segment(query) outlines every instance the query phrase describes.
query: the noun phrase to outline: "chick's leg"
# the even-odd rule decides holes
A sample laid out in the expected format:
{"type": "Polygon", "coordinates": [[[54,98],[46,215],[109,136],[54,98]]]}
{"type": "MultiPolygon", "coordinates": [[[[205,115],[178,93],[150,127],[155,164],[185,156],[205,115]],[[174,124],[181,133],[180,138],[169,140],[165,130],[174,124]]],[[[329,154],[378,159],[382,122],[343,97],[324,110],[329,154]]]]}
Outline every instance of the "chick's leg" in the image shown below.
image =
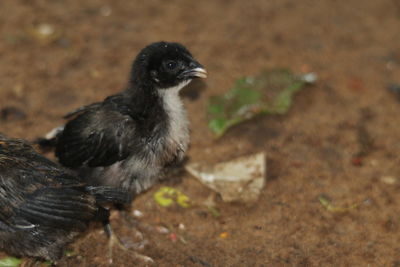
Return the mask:
{"type": "Polygon", "coordinates": [[[106,234],[109,239],[108,244],[108,253],[109,263],[112,264],[113,262],[113,249],[115,245],[118,245],[119,248],[125,251],[128,249],[124,246],[124,245],[114,233],[109,222],[105,222],[104,225],[104,230],[106,234]]]}
{"type": "Polygon", "coordinates": [[[151,264],[149,263],[154,263],[153,259],[147,256],[141,254],[137,252],[133,249],[130,249],[130,247],[125,246],[118,237],[119,236],[115,235],[109,222],[110,221],[106,221],[105,223],[104,221],[104,230],[106,233],[109,239],[108,246],[109,259],[109,263],[112,264],[113,262],[113,250],[115,245],[117,245],[120,249],[124,251],[128,251],[133,254],[134,258],[136,258],[146,263],[151,264]]]}

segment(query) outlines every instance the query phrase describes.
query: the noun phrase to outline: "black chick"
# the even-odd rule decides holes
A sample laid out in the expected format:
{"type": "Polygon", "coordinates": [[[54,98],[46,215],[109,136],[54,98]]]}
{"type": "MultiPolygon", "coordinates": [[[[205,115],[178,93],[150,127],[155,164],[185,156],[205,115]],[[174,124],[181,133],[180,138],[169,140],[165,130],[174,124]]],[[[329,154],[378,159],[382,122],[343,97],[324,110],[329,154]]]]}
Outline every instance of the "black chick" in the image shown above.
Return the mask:
{"type": "Polygon", "coordinates": [[[109,230],[109,211],[100,205],[107,202],[124,204],[131,202],[129,191],[104,187],[85,186],[76,176],[70,174],[56,164],[35,152],[30,145],[19,139],[9,139],[0,134],[0,249],[17,256],[25,256],[36,257],[54,261],[62,257],[65,246],[88,227],[89,221],[102,221],[109,230]]]}
{"type": "Polygon", "coordinates": [[[82,107],[66,116],[70,120],[66,125],[55,129],[39,142],[42,146],[55,146],[55,153],[62,165],[74,169],[78,169],[91,185],[103,185],[114,186],[130,190],[133,194],[137,194],[147,189],[157,181],[165,167],[182,160],[188,147],[189,135],[187,115],[179,96],[179,91],[194,78],[206,78],[206,71],[183,45],[177,43],[157,42],[145,47],[134,60],[127,89],[120,93],[106,98],[103,102],[96,103],[82,107]]]}

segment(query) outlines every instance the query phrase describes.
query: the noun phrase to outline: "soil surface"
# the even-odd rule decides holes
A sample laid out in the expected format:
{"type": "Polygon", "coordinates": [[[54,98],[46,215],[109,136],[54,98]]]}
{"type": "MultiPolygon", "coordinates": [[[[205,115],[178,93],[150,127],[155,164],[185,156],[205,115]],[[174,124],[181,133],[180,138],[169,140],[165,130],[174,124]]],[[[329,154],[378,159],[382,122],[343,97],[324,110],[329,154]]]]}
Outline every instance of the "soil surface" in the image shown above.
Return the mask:
{"type": "MultiPolygon", "coordinates": [[[[162,40],[183,42],[208,70],[209,76],[205,83],[193,83],[183,92],[191,123],[191,147],[188,154],[190,161],[203,162],[211,164],[262,151],[267,153],[268,172],[266,185],[258,201],[252,204],[224,203],[216,194],[182,171],[135,199],[132,210],[140,210],[143,214],[137,222],[147,244],[138,252],[153,258],[158,266],[400,266],[400,156],[399,98],[387,88],[389,84],[400,83],[400,2],[393,0],[368,1],[360,0],[336,1],[253,0],[189,1],[184,0],[114,1],[40,0],[0,1],[0,131],[10,136],[32,140],[64,122],[62,116],[77,107],[100,100],[123,89],[127,80],[131,62],[140,49],[151,42],[162,40]],[[223,138],[216,140],[207,126],[206,105],[209,96],[227,91],[238,77],[259,73],[263,68],[286,67],[296,72],[317,72],[319,79],[316,85],[299,92],[291,109],[286,115],[260,117],[231,129],[223,138]],[[174,207],[162,208],[153,199],[153,195],[162,186],[172,186],[182,191],[196,204],[189,208],[174,207]],[[36,29],[42,24],[49,24],[54,32],[50,38],[41,38],[36,29]],[[204,205],[213,201],[220,213],[219,217],[213,216],[204,205]],[[321,197],[331,204],[321,205],[321,197]],[[169,229],[170,233],[163,233],[161,226],[169,229]]],[[[58,262],[58,266],[108,266],[107,239],[100,225],[93,225],[92,229],[70,246],[71,254],[58,262]]],[[[114,211],[112,221],[115,231],[125,244],[134,246],[139,239],[134,227],[114,211]]],[[[114,249],[114,266],[142,266],[146,264],[135,258],[133,250],[114,249]]],[[[30,259],[26,265],[38,265],[30,259]]]]}

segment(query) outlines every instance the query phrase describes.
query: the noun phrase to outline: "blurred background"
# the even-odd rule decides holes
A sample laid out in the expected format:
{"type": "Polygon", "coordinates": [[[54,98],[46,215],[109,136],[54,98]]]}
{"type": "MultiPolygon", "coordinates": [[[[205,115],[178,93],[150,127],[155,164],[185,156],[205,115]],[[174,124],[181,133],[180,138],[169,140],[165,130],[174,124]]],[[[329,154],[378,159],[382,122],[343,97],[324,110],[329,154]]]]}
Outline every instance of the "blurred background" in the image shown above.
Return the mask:
{"type": "MultiPolygon", "coordinates": [[[[242,0],[196,1],[175,0],[167,1],[155,0],[141,1],[16,0],[0,2],[0,131],[10,136],[32,140],[64,122],[61,116],[80,106],[101,100],[124,89],[132,61],[141,48],[152,42],[163,40],[182,42],[206,68],[209,74],[205,83],[193,82],[183,93],[191,124],[191,146],[188,160],[210,165],[259,152],[265,152],[267,156],[266,184],[256,203],[226,203],[214,192],[183,171],[135,199],[133,207],[141,212],[139,222],[148,225],[144,233],[147,244],[141,252],[153,258],[161,266],[400,266],[399,230],[400,150],[400,101],[400,2],[396,0],[367,1],[357,0],[340,1],[242,0]],[[281,115],[260,116],[229,129],[224,136],[217,139],[208,126],[207,104],[211,96],[228,92],[237,79],[271,68],[285,68],[297,73],[315,73],[319,77],[314,86],[305,88],[296,95],[289,111],[281,115]],[[165,208],[159,205],[152,196],[162,186],[169,186],[184,192],[194,204],[187,208],[177,205],[165,208]]],[[[101,229],[97,227],[71,246],[72,254],[60,261],[59,266],[106,266],[106,238],[101,229]]],[[[113,218],[115,230],[125,243],[133,242],[134,234],[119,218],[113,218]]],[[[115,266],[141,265],[127,251],[116,251],[115,266]]]]}

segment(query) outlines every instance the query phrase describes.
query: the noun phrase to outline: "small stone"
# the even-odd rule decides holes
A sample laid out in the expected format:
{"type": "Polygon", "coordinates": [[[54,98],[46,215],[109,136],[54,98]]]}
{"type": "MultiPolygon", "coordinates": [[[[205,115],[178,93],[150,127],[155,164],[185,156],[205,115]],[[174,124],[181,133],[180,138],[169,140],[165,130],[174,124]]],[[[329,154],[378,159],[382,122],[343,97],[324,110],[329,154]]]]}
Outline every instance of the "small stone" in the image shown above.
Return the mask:
{"type": "Polygon", "coordinates": [[[163,226],[157,226],[156,229],[158,233],[162,234],[166,234],[170,233],[170,230],[167,228],[163,226]]]}
{"type": "Polygon", "coordinates": [[[42,24],[38,25],[36,29],[37,29],[37,33],[42,35],[44,36],[48,36],[54,34],[55,30],[53,26],[49,24],[42,24]]]}
{"type": "Polygon", "coordinates": [[[62,34],[61,30],[50,24],[46,23],[42,23],[40,24],[35,26],[28,29],[28,33],[37,41],[40,43],[47,44],[55,41],[59,39],[62,35],[62,34]]]}
{"type": "Polygon", "coordinates": [[[396,183],[397,181],[397,179],[395,177],[391,176],[382,176],[381,179],[382,182],[386,184],[392,185],[396,183]]]}
{"type": "Polygon", "coordinates": [[[308,73],[301,76],[303,77],[301,77],[303,81],[307,83],[312,84],[316,83],[316,82],[318,78],[316,73],[310,72],[312,73],[308,73]]]}
{"type": "Polygon", "coordinates": [[[369,161],[369,164],[374,167],[378,166],[379,162],[377,160],[373,159],[369,161]]]}
{"type": "Polygon", "coordinates": [[[100,14],[103,16],[107,17],[111,15],[112,11],[111,7],[109,6],[102,6],[100,9],[100,14]]]}
{"type": "Polygon", "coordinates": [[[133,216],[138,217],[138,218],[143,217],[143,213],[139,210],[133,210],[132,214],[133,212],[133,216]]]}

